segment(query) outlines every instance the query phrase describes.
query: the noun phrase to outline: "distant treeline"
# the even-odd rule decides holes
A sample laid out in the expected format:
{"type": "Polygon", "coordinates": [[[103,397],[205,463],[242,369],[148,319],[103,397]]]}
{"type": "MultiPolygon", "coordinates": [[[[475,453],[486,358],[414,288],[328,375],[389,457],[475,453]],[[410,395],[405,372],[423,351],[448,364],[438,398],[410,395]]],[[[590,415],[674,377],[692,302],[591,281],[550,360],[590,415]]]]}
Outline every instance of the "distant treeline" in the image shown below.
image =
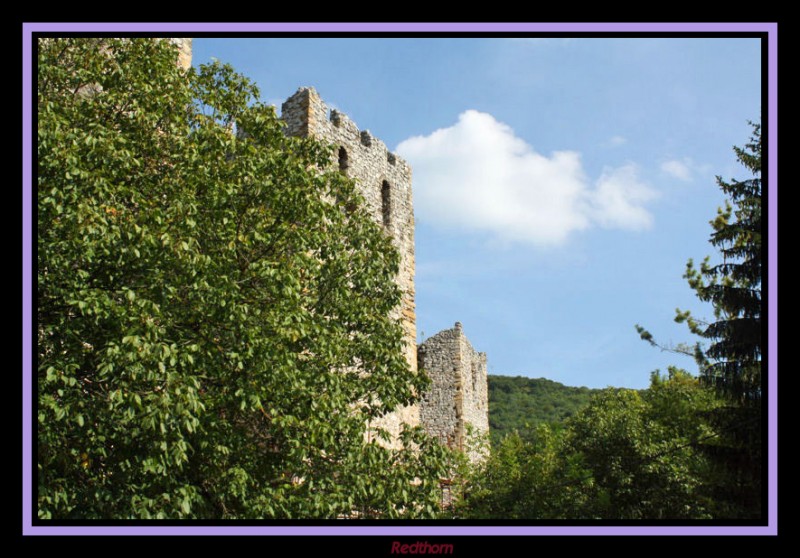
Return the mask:
{"type": "Polygon", "coordinates": [[[518,430],[523,437],[526,431],[530,431],[541,423],[558,423],[573,415],[588,403],[592,395],[599,390],[582,387],[573,387],[543,378],[535,378],[488,375],[489,399],[489,417],[492,442],[498,442],[505,434],[518,430]]]}

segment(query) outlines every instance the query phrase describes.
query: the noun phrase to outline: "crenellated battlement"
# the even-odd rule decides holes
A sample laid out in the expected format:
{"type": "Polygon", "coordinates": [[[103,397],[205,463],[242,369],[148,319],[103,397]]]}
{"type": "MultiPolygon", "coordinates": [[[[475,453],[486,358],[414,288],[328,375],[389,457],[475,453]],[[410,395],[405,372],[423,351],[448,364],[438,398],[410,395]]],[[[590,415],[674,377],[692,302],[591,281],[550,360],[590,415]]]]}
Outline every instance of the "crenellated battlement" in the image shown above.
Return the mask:
{"type": "Polygon", "coordinates": [[[411,174],[411,167],[404,159],[389,150],[385,143],[376,137],[367,129],[361,130],[356,123],[345,114],[327,106],[313,87],[302,87],[282,105],[282,117],[287,125],[287,131],[289,135],[301,136],[312,132],[320,138],[323,133],[331,139],[338,139],[333,143],[349,144],[353,145],[358,144],[364,149],[368,151],[368,158],[383,159],[390,165],[401,167],[405,173],[411,174]]]}

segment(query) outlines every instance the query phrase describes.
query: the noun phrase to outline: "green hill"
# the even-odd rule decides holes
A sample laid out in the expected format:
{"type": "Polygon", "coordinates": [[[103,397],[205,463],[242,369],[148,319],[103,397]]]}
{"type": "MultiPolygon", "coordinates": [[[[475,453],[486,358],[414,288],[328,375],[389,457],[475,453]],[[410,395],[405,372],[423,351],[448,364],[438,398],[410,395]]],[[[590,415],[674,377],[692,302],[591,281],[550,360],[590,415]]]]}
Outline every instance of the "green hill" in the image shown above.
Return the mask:
{"type": "Polygon", "coordinates": [[[513,377],[508,376],[488,375],[489,399],[489,419],[492,442],[496,442],[506,434],[516,429],[522,432],[533,428],[542,423],[559,423],[575,413],[588,402],[591,396],[598,390],[581,387],[566,386],[558,382],[542,378],[537,379],[519,376],[513,377]]]}

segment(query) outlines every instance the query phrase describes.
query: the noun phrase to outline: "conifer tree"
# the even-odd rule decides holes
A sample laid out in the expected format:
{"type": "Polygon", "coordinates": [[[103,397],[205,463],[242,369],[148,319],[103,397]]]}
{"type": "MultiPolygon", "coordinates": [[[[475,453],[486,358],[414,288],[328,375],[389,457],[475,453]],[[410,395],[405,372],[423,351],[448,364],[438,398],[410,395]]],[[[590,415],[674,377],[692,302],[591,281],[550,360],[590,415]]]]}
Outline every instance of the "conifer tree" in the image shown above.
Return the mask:
{"type": "Polygon", "coordinates": [[[760,124],[753,124],[752,139],[743,148],[734,147],[738,160],[753,176],[747,179],[726,181],[717,176],[717,183],[729,199],[711,223],[714,230],[709,242],[720,251],[722,262],[712,266],[708,257],[697,269],[691,259],[687,265],[685,276],[700,300],[712,303],[714,310],[714,319],[709,322],[698,320],[688,312],[677,311],[676,321],[687,323],[692,332],[708,340],[710,344],[706,350],[697,354],[703,378],[723,393],[748,406],[759,406],[762,394],[761,365],[762,338],[761,317],[762,246],[761,241],[762,224],[761,217],[761,135],[760,124]]]}
{"type": "Polygon", "coordinates": [[[698,269],[689,260],[685,276],[700,300],[712,303],[715,319],[705,322],[697,319],[688,312],[677,311],[676,322],[686,322],[692,332],[708,340],[709,346],[704,349],[698,343],[695,353],[701,368],[701,378],[728,399],[728,404],[713,413],[712,419],[721,435],[702,446],[715,471],[707,487],[708,497],[716,503],[716,517],[758,518],[762,512],[761,488],[762,438],[762,358],[763,335],[761,322],[762,306],[761,290],[762,278],[762,233],[761,124],[751,123],[753,131],[750,141],[743,147],[733,147],[738,160],[752,176],[743,180],[717,178],[718,185],[728,197],[724,208],[720,208],[716,217],[711,223],[714,231],[709,241],[719,252],[722,262],[712,265],[707,257],[698,269]]]}

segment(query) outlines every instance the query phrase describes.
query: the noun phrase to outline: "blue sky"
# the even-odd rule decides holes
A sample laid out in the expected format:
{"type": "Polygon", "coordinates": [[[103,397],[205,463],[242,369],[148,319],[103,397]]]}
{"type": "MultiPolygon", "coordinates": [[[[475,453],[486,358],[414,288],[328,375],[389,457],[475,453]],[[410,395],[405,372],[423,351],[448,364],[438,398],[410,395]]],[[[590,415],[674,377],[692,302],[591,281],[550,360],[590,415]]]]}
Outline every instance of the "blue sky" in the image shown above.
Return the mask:
{"type": "Polygon", "coordinates": [[[658,351],[639,339],[633,325],[640,322],[664,342],[693,341],[683,326],[672,323],[676,306],[709,317],[711,310],[698,302],[682,277],[687,259],[711,254],[708,223],[724,200],[713,176],[746,178],[731,148],[749,139],[749,120],[757,119],[761,109],[761,50],[757,38],[581,38],[221,39],[194,39],[194,65],[216,59],[230,64],[260,85],[262,100],[278,105],[301,86],[314,86],[328,104],[344,112],[410,162],[414,169],[418,332],[427,337],[460,321],[475,348],[488,353],[489,373],[549,378],[569,385],[647,387],[650,371],[675,363],[696,372],[693,361],[658,351]]]}

